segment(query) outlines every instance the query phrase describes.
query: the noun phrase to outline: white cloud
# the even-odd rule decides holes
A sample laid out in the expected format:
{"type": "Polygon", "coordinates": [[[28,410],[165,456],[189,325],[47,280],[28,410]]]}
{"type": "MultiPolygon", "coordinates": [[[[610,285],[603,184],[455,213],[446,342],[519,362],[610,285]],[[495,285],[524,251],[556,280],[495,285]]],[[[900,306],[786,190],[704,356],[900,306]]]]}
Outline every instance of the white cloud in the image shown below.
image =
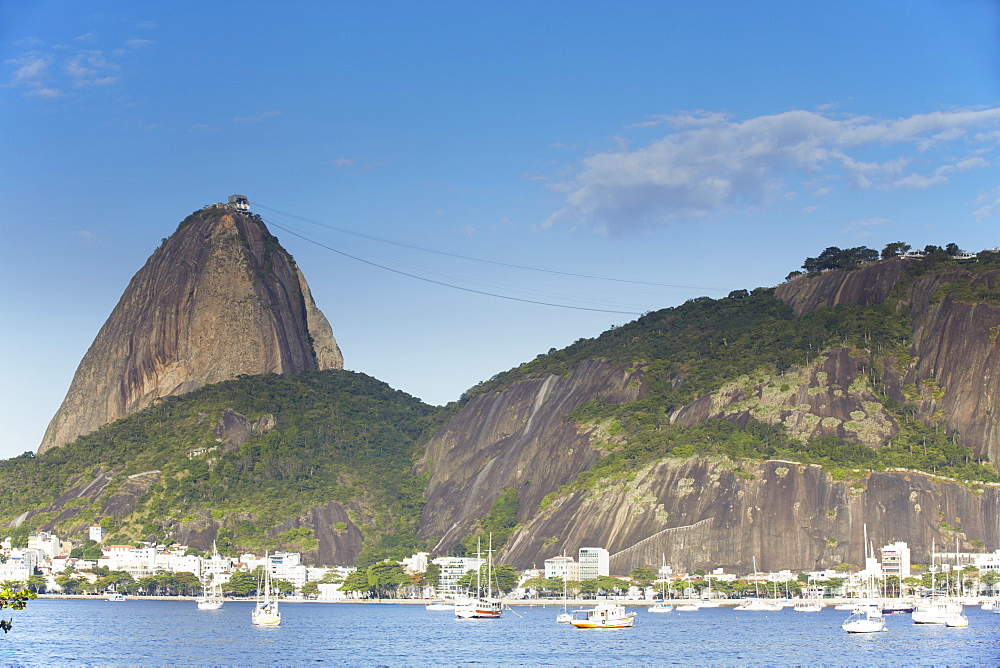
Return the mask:
{"type": "MultiPolygon", "coordinates": [[[[992,134],[1000,125],[1000,108],[923,113],[906,118],[838,117],[800,110],[736,121],[721,114],[700,111],[655,118],[642,125],[667,125],[673,131],[635,150],[620,142],[617,148],[584,158],[572,176],[552,187],[565,195],[565,205],[550,216],[547,225],[583,222],[607,231],[709,216],[721,212],[770,206],[784,193],[807,181],[839,179],[858,189],[927,188],[947,181],[950,175],[988,165],[976,150],[961,158],[936,158],[934,148],[962,141],[998,143],[992,134]],[[927,175],[909,171],[918,160],[921,166],[936,160],[941,163],[927,175]]],[[[830,193],[830,185],[814,191],[818,195],[830,193]]]]}
{"type": "Polygon", "coordinates": [[[973,213],[977,220],[980,222],[992,217],[1000,212],[1000,186],[996,186],[990,190],[980,194],[977,199],[976,203],[980,205],[973,213]]]}
{"type": "Polygon", "coordinates": [[[805,214],[810,214],[814,212],[821,207],[814,205],[803,207],[800,211],[800,213],[805,214]]]}
{"type": "Polygon", "coordinates": [[[843,234],[852,236],[858,239],[866,238],[874,236],[874,232],[872,232],[870,228],[888,225],[892,222],[890,219],[876,217],[849,222],[842,231],[843,234]]]}
{"type": "Polygon", "coordinates": [[[237,117],[233,119],[234,122],[239,123],[258,123],[273,117],[281,116],[283,112],[274,110],[268,111],[252,116],[246,117],[237,117]]]}
{"type": "Polygon", "coordinates": [[[118,78],[110,74],[119,70],[118,65],[108,60],[100,50],[89,50],[78,52],[67,60],[64,67],[65,71],[71,78],[73,87],[82,88],[94,86],[103,86],[116,83],[118,78]]]}

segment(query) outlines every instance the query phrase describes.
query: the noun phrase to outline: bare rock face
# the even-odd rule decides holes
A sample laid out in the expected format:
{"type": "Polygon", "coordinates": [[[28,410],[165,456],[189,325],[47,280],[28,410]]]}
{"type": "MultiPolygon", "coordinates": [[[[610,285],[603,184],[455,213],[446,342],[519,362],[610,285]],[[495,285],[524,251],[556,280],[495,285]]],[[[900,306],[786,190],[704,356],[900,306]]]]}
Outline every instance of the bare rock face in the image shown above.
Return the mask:
{"type": "Polygon", "coordinates": [[[641,372],[594,360],[582,363],[568,379],[553,375],[523,381],[503,390],[473,398],[428,444],[422,466],[430,475],[419,536],[436,541],[435,552],[444,553],[469,533],[474,522],[484,517],[503,490],[511,486],[518,490],[521,509],[518,520],[529,518],[545,495],[592,466],[602,453],[590,443],[590,435],[565,422],[566,415],[585,401],[595,398],[611,403],[637,400],[644,393],[645,385],[641,380],[641,372]]]}
{"type": "MultiPolygon", "coordinates": [[[[961,436],[962,443],[995,462],[1000,462],[1000,429],[997,418],[1000,412],[1000,351],[996,346],[1000,329],[1000,308],[985,303],[966,303],[949,295],[939,296],[937,291],[944,283],[965,278],[971,285],[984,284],[993,288],[1000,284],[1000,271],[973,272],[957,266],[948,270],[929,274],[916,279],[900,298],[899,307],[909,307],[913,323],[910,351],[914,362],[905,369],[884,368],[883,378],[890,384],[894,398],[916,401],[918,408],[917,416],[933,424],[944,425],[961,436]]],[[[906,261],[897,259],[879,262],[853,271],[835,271],[817,276],[800,276],[778,287],[775,295],[791,305],[797,315],[825,306],[847,303],[866,305],[882,303],[902,276],[906,261]]]]}
{"type": "Polygon", "coordinates": [[[81,362],[64,401],[46,431],[38,453],[65,444],[108,423],[147,407],[160,397],[180,394],[237,376],[343,368],[343,360],[329,324],[314,302],[300,270],[256,215],[217,204],[190,215],[150,258],[132,280],[81,362]]]}
{"type": "Polygon", "coordinates": [[[898,259],[892,259],[872,264],[858,270],[850,271],[833,271],[817,276],[798,276],[776,288],[776,296],[790,305],[795,315],[799,316],[825,306],[833,306],[843,303],[853,303],[868,306],[884,302],[906,268],[906,260],[898,259]]]}
{"type": "Polygon", "coordinates": [[[634,568],[659,564],[662,560],[688,573],[698,568],[720,567],[740,573],[750,571],[752,556],[761,569],[817,570],[845,563],[864,565],[863,527],[867,524],[869,539],[877,545],[903,540],[912,546],[914,563],[929,563],[932,540],[971,551],[973,540],[993,545],[1000,539],[994,510],[1000,499],[1000,485],[969,486],[923,474],[894,472],[870,473],[862,481],[834,481],[819,466],[779,461],[763,462],[737,475],[731,462],[697,458],[654,463],[626,482],[596,490],[583,490],[561,497],[518,530],[500,558],[518,568],[526,568],[563,553],[572,554],[581,546],[605,546],[611,553],[611,572],[623,574],[634,568]]]}

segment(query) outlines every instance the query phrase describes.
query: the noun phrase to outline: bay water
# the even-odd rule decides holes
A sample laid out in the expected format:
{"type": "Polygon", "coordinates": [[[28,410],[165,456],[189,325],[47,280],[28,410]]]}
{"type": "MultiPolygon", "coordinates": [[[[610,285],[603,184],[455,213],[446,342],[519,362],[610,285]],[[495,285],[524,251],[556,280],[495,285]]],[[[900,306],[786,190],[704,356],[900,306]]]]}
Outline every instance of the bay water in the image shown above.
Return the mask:
{"type": "Polygon", "coordinates": [[[253,603],[229,601],[218,611],[199,611],[193,601],[125,601],[43,599],[30,602],[26,610],[4,615],[15,620],[14,630],[0,638],[0,665],[298,665],[307,664],[411,666],[464,664],[546,666],[617,665],[1000,665],[1000,615],[967,607],[970,625],[965,628],[913,624],[909,615],[887,616],[888,633],[849,635],[839,627],[850,613],[826,609],[817,613],[737,611],[731,608],[703,609],[696,612],[649,613],[642,607],[627,608],[639,612],[635,628],[587,631],[554,621],[562,607],[513,607],[497,620],[457,620],[451,612],[426,611],[422,605],[282,602],[282,626],[275,628],[256,628],[249,621],[253,603]]]}

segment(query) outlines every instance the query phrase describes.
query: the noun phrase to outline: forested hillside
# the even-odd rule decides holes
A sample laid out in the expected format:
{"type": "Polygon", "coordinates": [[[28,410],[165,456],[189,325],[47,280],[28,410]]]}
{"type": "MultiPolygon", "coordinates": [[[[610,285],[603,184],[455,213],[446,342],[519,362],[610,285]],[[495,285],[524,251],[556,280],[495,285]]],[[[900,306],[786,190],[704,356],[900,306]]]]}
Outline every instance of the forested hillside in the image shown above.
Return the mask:
{"type": "MultiPolygon", "coordinates": [[[[424,482],[411,472],[420,437],[432,424],[437,410],[364,374],[340,370],[248,377],[213,385],[180,397],[166,397],[152,407],[39,456],[24,455],[0,463],[0,509],[6,522],[27,511],[30,517],[14,532],[17,538],[36,528],[52,529],[59,535],[81,537],[90,523],[100,521],[111,526],[110,542],[177,539],[188,525],[203,525],[209,529],[198,548],[209,547],[217,529],[221,548],[270,549],[284,548],[315,552],[321,532],[345,535],[360,530],[368,560],[382,554],[404,557],[415,544],[424,482]],[[331,501],[346,509],[349,519],[340,526],[283,528],[283,524],[331,501]]],[[[353,563],[359,554],[356,544],[352,554],[321,555],[338,563],[353,563]]]]}

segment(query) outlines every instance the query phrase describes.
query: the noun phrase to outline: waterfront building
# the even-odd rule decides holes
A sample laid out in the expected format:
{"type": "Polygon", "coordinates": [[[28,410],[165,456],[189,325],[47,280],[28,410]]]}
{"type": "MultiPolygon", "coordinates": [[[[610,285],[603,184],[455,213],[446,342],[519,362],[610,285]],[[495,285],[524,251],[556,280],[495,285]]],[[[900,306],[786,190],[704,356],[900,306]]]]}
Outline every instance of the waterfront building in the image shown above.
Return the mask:
{"type": "Polygon", "coordinates": [[[895,543],[887,545],[881,548],[881,560],[882,558],[881,571],[884,576],[894,576],[901,579],[910,577],[911,573],[911,555],[910,550],[906,542],[899,541],[895,543]]]}
{"type": "Polygon", "coordinates": [[[457,583],[468,570],[477,570],[486,563],[486,559],[470,557],[438,557],[431,562],[441,567],[437,590],[439,595],[446,596],[458,596],[466,593],[457,583]]]}
{"type": "Polygon", "coordinates": [[[106,535],[106,529],[99,525],[91,525],[89,529],[89,539],[94,541],[98,543],[102,542],[106,535]]]}
{"type": "Polygon", "coordinates": [[[430,553],[426,552],[419,552],[411,556],[402,560],[401,565],[405,573],[416,574],[425,572],[428,566],[430,553]]]}
{"type": "Polygon", "coordinates": [[[0,581],[19,581],[24,582],[33,574],[35,569],[39,562],[39,554],[36,550],[20,549],[15,548],[10,550],[5,562],[0,564],[0,581]]]}
{"type": "Polygon", "coordinates": [[[561,578],[564,582],[573,581],[577,581],[581,579],[580,572],[580,564],[575,561],[572,557],[562,556],[557,556],[545,560],[544,565],[544,578],[561,578]]]}
{"type": "Polygon", "coordinates": [[[985,553],[976,555],[971,564],[975,566],[984,574],[990,572],[1000,572],[1000,549],[992,553],[985,553]]]}
{"type": "Polygon", "coordinates": [[[28,536],[27,548],[38,551],[43,558],[48,559],[53,559],[61,552],[61,544],[57,537],[49,532],[40,531],[31,533],[28,536]]]}
{"type": "Polygon", "coordinates": [[[610,554],[608,550],[598,547],[581,547],[578,552],[579,566],[579,580],[596,579],[603,576],[605,577],[610,575],[610,554]]]}

